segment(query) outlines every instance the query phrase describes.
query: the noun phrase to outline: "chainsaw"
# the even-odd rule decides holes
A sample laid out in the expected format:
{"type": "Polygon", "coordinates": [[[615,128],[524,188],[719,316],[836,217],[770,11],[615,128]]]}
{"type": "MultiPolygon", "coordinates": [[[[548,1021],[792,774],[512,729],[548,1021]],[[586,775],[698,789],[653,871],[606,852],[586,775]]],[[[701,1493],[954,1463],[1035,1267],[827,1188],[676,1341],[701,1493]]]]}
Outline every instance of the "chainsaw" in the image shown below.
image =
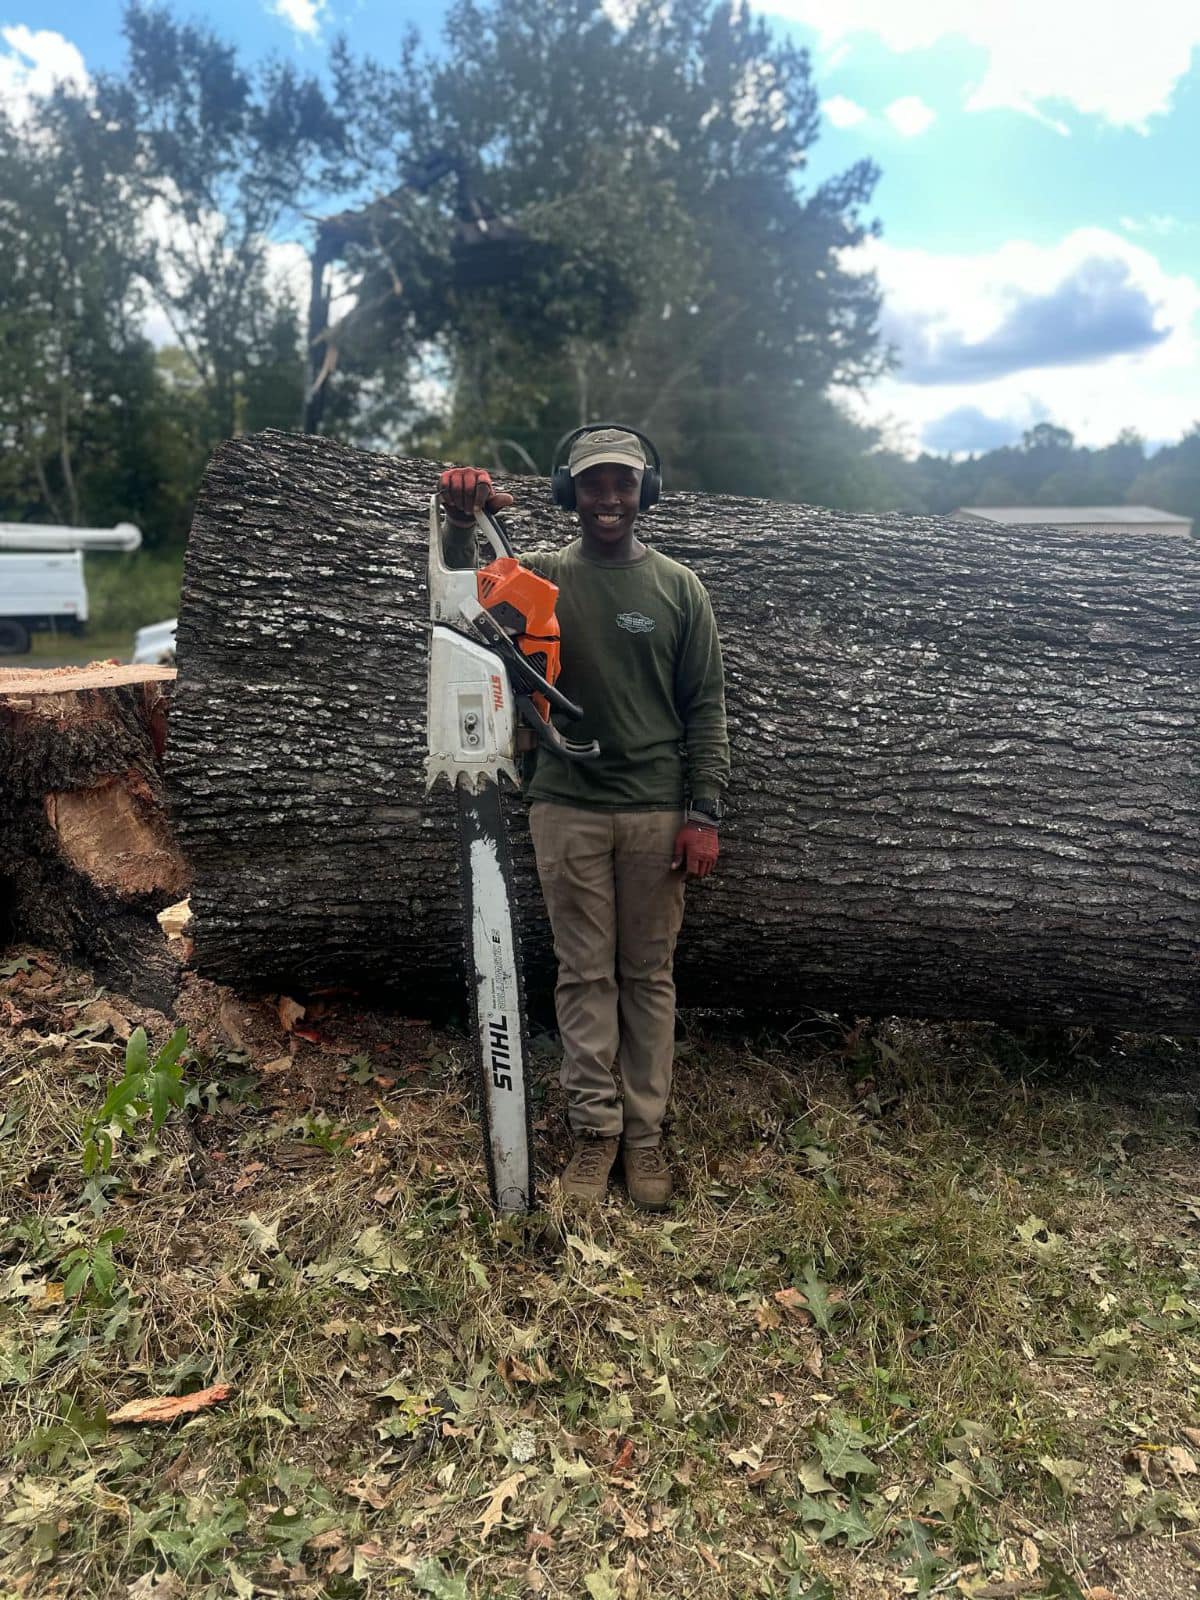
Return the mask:
{"type": "Polygon", "coordinates": [[[558,587],[519,564],[500,519],[482,510],[476,514],[475,535],[493,558],[481,569],[446,566],[438,496],[430,501],[428,577],[431,629],[427,697],[426,792],[444,777],[454,789],[457,799],[466,960],[487,1169],[493,1202],[501,1213],[528,1210],[534,1202],[527,1033],[519,937],[515,917],[501,778],[518,788],[517,737],[520,725],[532,730],[536,743],[559,758],[584,761],[599,756],[598,744],[568,741],[551,720],[551,710],[572,721],[584,712],[554,687],[560,668],[560,639],[555,609],[558,587]]]}

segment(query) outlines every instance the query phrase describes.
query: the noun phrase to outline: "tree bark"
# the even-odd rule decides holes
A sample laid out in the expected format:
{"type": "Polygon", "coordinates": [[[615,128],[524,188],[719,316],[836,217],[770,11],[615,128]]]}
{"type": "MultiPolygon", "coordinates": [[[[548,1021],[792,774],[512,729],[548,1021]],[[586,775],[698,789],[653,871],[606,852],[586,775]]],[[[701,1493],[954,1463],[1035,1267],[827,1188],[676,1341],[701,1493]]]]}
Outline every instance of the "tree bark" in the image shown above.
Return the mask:
{"type": "MultiPolygon", "coordinates": [[[[1094,1022],[1172,1032],[1200,1031],[1200,869],[1197,727],[1200,602],[1196,546],[1181,540],[1004,528],[914,516],[853,516],[796,505],[672,494],[638,528],[657,547],[692,566],[710,589],[724,645],[734,774],[718,872],[690,894],[676,965],[681,1003],[1094,1022]]],[[[205,476],[186,561],[168,774],[179,830],[194,872],[195,961],[207,976],[242,986],[387,990],[418,1015],[459,992],[461,939],[452,802],[444,791],[423,795],[426,520],[437,464],[360,453],[329,441],[270,433],[222,445],[205,476]]],[[[544,994],[554,969],[519,802],[510,804],[531,988],[544,994]]],[[[519,505],[511,520],[518,548],[571,537],[574,520],[550,508],[544,480],[509,481],[519,505]]]]}
{"type": "Polygon", "coordinates": [[[167,1010],[173,997],[178,968],[154,914],[187,893],[187,869],[167,821],[161,769],[172,668],[98,666],[54,671],[0,671],[0,942],[29,941],[87,961],[101,981],[144,1003],[167,1010]]]}

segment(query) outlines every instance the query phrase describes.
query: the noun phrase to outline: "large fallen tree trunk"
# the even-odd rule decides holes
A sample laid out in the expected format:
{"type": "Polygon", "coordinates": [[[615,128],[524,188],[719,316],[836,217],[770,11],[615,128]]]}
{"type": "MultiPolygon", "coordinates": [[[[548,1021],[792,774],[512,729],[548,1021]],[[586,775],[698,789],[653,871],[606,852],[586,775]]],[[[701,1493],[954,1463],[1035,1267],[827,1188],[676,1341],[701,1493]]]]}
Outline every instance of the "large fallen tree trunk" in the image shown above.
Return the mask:
{"type": "MultiPolygon", "coordinates": [[[[698,570],[713,596],[726,654],[735,776],[719,874],[690,895],[677,969],[684,1003],[831,1008],[969,1017],[1094,1020],[1166,1031],[1200,1030],[1200,871],[1197,730],[1200,600],[1196,547],[1186,541],[966,525],[915,516],[852,516],[793,505],[674,494],[644,521],[645,537],[698,570]]],[[[435,465],[360,453],[327,441],[271,433],[223,445],[205,479],[188,549],[168,769],[179,826],[194,872],[195,956],[203,972],[229,983],[392,990],[417,1013],[459,991],[460,929],[450,800],[422,789],[426,514],[435,465]]],[[[543,992],[552,964],[518,805],[513,806],[529,965],[543,992]]],[[[549,508],[544,482],[515,480],[517,545],[571,537],[571,520],[549,508]]]]}
{"type": "Polygon", "coordinates": [[[99,665],[50,671],[0,671],[0,944],[20,938],[86,960],[101,981],[166,1010],[173,995],[177,966],[154,914],[186,893],[187,870],[166,819],[161,769],[172,668],[99,665]]]}

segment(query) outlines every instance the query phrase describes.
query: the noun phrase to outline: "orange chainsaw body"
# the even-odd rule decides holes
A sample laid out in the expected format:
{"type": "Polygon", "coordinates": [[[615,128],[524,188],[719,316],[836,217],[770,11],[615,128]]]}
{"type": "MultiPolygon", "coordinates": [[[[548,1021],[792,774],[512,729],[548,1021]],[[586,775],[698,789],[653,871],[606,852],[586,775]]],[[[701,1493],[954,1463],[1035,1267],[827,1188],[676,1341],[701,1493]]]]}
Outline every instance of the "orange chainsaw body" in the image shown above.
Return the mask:
{"type": "MultiPolygon", "coordinates": [[[[476,572],[479,603],[512,640],[534,669],[553,686],[561,670],[560,632],[555,607],[559,591],[553,582],[536,574],[513,557],[503,555],[476,572]]],[[[549,706],[544,696],[534,693],[531,699],[543,720],[549,723],[549,706]]]]}

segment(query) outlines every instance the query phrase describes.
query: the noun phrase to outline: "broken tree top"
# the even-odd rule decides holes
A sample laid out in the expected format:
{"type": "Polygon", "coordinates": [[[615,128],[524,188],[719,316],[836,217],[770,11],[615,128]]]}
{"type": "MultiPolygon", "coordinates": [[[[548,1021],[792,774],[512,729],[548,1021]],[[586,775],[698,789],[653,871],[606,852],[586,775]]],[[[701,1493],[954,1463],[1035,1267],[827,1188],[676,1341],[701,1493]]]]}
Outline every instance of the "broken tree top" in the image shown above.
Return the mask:
{"type": "MultiPolygon", "coordinates": [[[[747,499],[671,494],[638,525],[645,540],[697,570],[713,598],[725,654],[734,772],[718,874],[690,891],[677,968],[682,1003],[1108,1022],[1167,1031],[1200,1028],[1199,756],[1200,575],[1195,550],[1175,539],[976,525],[899,514],[860,516],[747,499]]],[[[452,805],[423,793],[426,510],[441,464],[362,453],[320,438],[268,433],[222,445],[204,477],[186,562],[167,779],[192,869],[196,960],[211,977],[243,985],[387,989],[418,1013],[461,990],[452,805]]],[[[544,479],[506,480],[518,503],[509,520],[517,548],[573,537],[573,519],[552,509],[544,479]]],[[[544,988],[554,967],[517,802],[512,803],[528,965],[544,988]]]]}

